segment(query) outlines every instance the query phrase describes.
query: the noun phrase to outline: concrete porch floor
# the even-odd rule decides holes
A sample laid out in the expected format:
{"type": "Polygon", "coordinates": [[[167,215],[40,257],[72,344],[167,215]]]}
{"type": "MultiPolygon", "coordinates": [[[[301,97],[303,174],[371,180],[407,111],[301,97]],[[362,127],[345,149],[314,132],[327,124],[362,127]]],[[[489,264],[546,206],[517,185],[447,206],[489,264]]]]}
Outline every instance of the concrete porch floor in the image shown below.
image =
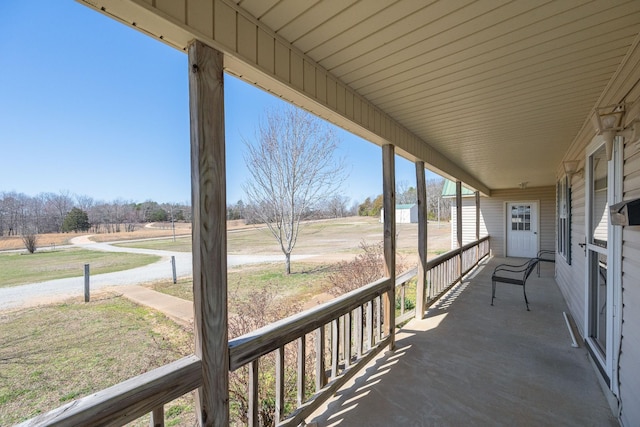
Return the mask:
{"type": "Polygon", "coordinates": [[[571,339],[561,312],[568,310],[553,277],[554,265],[543,262],[540,279],[534,272],[526,283],[531,312],[526,310],[521,286],[497,283],[495,306],[491,306],[491,274],[496,264],[508,261],[515,264],[519,260],[499,258],[487,261],[437,305],[431,308],[423,320],[409,322],[397,335],[396,351],[383,353],[307,421],[323,426],[617,426],[584,347],[571,348],[571,339]]]}

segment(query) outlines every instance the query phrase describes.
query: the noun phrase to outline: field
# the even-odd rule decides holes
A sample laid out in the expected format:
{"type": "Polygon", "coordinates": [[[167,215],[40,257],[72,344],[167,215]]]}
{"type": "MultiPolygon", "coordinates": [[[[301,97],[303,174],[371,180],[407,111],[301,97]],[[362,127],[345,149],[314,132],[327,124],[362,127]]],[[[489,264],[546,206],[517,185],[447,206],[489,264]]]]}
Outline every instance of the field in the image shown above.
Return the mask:
{"type": "MultiPolygon", "coordinates": [[[[157,312],[134,304],[122,298],[104,295],[101,300],[95,299],[89,304],[74,301],[43,307],[0,313],[0,425],[11,425],[52,409],[76,398],[110,386],[129,378],[193,353],[193,332],[184,330],[157,312]]],[[[188,395],[164,407],[167,413],[176,415],[167,419],[167,425],[188,424],[185,419],[193,418],[192,401],[188,395]]],[[[136,425],[148,425],[148,421],[140,420],[136,425]]]]}
{"type": "MultiPolygon", "coordinates": [[[[377,218],[365,217],[349,217],[340,219],[311,221],[302,225],[293,254],[313,254],[321,262],[349,259],[359,252],[360,242],[374,243],[381,242],[383,229],[377,218]]],[[[276,254],[281,253],[279,245],[264,225],[242,227],[228,227],[227,250],[229,254],[237,255],[260,254],[276,254]]],[[[173,238],[116,244],[120,246],[150,249],[170,250],[187,252],[191,251],[191,236],[178,237],[174,243],[173,238]]],[[[444,222],[439,226],[433,223],[429,224],[428,236],[429,254],[433,256],[450,250],[450,225],[444,222]]],[[[397,248],[398,252],[409,257],[417,257],[417,224],[397,224],[397,248]]]]}
{"type": "MultiPolygon", "coordinates": [[[[110,242],[122,240],[152,238],[173,236],[173,230],[170,223],[152,223],[142,226],[138,226],[136,230],[132,232],[109,233],[93,234],[92,240],[98,242],[110,242]]],[[[39,234],[37,246],[40,248],[52,249],[58,246],[69,244],[69,240],[84,234],[70,233],[52,233],[48,234],[39,234]]],[[[9,250],[19,250],[24,249],[24,244],[21,236],[0,236],[0,251],[9,250]]],[[[191,231],[191,225],[186,223],[175,223],[175,228],[176,236],[190,235],[191,231]]]]}
{"type": "MultiPolygon", "coordinates": [[[[292,273],[288,275],[284,274],[284,269],[282,263],[268,263],[245,266],[240,270],[228,271],[228,288],[230,305],[241,304],[249,299],[251,294],[265,290],[277,294],[279,298],[299,302],[306,306],[313,304],[313,297],[317,297],[327,291],[327,277],[334,270],[333,265],[301,262],[292,264],[292,273]]],[[[170,280],[151,283],[146,286],[152,289],[191,301],[193,300],[192,283],[191,278],[182,278],[175,284],[170,280]]]]}
{"type": "Polygon", "coordinates": [[[0,288],[50,280],[73,277],[81,277],[84,273],[84,264],[90,264],[91,274],[99,274],[130,269],[155,262],[161,258],[157,256],[137,254],[104,252],[72,248],[38,252],[37,250],[34,254],[12,252],[0,254],[0,288]]]}
{"type": "MultiPolygon", "coordinates": [[[[186,331],[159,313],[110,294],[103,294],[88,304],[72,301],[35,308],[0,312],[0,425],[12,424],[28,418],[193,352],[193,331],[186,331]]],[[[361,242],[372,244],[382,241],[382,226],[376,218],[354,218],[309,222],[302,230],[294,254],[314,256],[292,263],[292,275],[285,275],[283,262],[247,265],[228,270],[230,314],[239,313],[258,295],[275,295],[278,304],[308,308],[332,298],[328,291],[328,277],[335,272],[338,261],[352,260],[360,251],[361,242]]],[[[88,256],[109,257],[102,267],[124,269],[114,257],[123,255],[124,261],[136,263],[152,262],[157,258],[152,256],[89,251],[77,249],[36,252],[32,255],[17,253],[0,253],[0,284],[50,279],[81,270],[88,256]]],[[[228,226],[228,252],[233,255],[280,254],[280,248],[264,227],[245,226],[235,223],[228,226]]],[[[191,251],[190,235],[179,237],[173,242],[173,229],[168,228],[143,228],[135,232],[93,236],[94,240],[102,240],[154,238],[146,241],[122,243],[118,245],[157,249],[191,251]]],[[[193,425],[193,408],[192,394],[165,406],[167,425],[193,425]]],[[[416,261],[417,224],[399,224],[397,249],[408,266],[416,261]]],[[[169,280],[146,284],[150,288],[192,301],[192,282],[190,277],[183,277],[175,285],[169,280]]],[[[449,250],[451,232],[447,223],[440,228],[434,224],[429,227],[429,257],[449,250]]],[[[90,260],[92,273],[99,272],[100,259],[90,260]]],[[[415,297],[415,286],[411,284],[407,290],[407,299],[413,301],[415,297]]],[[[148,425],[148,419],[138,420],[135,425],[148,425]]]]}

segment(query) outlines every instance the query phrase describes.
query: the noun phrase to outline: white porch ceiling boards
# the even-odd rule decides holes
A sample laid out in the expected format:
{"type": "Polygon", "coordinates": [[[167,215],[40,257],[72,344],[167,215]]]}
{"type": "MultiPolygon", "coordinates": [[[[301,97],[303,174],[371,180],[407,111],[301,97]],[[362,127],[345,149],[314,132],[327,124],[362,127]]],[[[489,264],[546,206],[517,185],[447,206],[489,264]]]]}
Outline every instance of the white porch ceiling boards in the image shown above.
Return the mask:
{"type": "MultiPolygon", "coordinates": [[[[477,188],[513,188],[525,180],[530,187],[554,184],[557,167],[640,30],[640,1],[612,0],[518,0],[514,1],[336,0],[132,0],[165,24],[150,24],[146,30],[171,42],[172,26],[215,45],[241,62],[263,68],[261,72],[273,72],[274,82],[249,78],[267,89],[357,132],[358,125],[378,137],[368,138],[378,143],[398,138],[407,157],[425,152],[425,161],[477,188]],[[308,104],[311,100],[348,119],[343,121],[308,104]],[[299,56],[306,75],[294,76],[299,56]],[[303,94],[299,100],[286,93],[290,88],[303,94]],[[284,48],[290,51],[284,63],[278,58],[284,48]],[[236,16],[235,25],[231,24],[232,11],[236,16]]],[[[115,0],[86,0],[97,8],[104,3],[108,12],[129,23],[141,17],[140,8],[122,6],[115,0]]],[[[174,36],[175,44],[180,48],[187,36],[174,36]]]]}

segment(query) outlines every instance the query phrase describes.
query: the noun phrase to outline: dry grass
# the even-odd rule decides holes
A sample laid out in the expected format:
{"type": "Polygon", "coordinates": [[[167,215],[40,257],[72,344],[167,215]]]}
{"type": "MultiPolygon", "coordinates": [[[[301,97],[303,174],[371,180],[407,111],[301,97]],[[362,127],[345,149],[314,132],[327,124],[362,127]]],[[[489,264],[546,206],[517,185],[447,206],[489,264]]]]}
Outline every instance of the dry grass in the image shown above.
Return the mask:
{"type": "MultiPolygon", "coordinates": [[[[53,233],[49,234],[42,234],[38,235],[37,246],[40,247],[48,247],[64,245],[68,244],[70,239],[79,235],[76,234],[63,233],[53,233]]],[[[5,250],[13,250],[26,249],[21,236],[2,236],[0,239],[0,251],[5,250]]]]}
{"type": "MultiPolygon", "coordinates": [[[[10,425],[55,408],[71,400],[84,396],[193,353],[193,332],[185,330],[155,311],[134,304],[123,298],[103,294],[102,299],[86,303],[72,301],[62,304],[0,313],[0,425],[10,425]]],[[[186,396],[180,401],[166,406],[165,411],[184,414],[176,424],[185,425],[193,424],[185,416],[193,418],[193,409],[186,396]]],[[[141,420],[137,425],[145,425],[141,420]]]]}
{"type": "MultiPolygon", "coordinates": [[[[154,223],[147,226],[141,227],[132,232],[108,233],[94,234],[90,239],[96,242],[111,242],[125,240],[145,239],[149,238],[166,237],[173,236],[173,230],[170,223],[154,223]]],[[[191,223],[175,223],[175,232],[176,236],[191,235],[191,223]]]]}
{"type": "MultiPolygon", "coordinates": [[[[229,305],[232,307],[237,304],[242,304],[249,300],[253,293],[265,290],[270,291],[281,299],[303,304],[316,295],[323,292],[327,288],[329,274],[333,271],[333,265],[310,263],[292,263],[292,275],[285,275],[283,264],[277,263],[268,263],[245,266],[242,270],[229,271],[228,278],[229,305]]],[[[193,301],[192,278],[180,278],[175,285],[171,280],[156,281],[143,286],[187,300],[193,301]]]]}

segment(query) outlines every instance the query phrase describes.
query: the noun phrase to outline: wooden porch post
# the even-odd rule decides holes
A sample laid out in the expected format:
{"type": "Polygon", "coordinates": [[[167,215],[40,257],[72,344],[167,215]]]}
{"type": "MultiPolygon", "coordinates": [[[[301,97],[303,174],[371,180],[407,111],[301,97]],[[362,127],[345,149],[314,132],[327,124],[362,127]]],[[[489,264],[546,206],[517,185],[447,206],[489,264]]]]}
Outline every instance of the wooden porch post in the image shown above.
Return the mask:
{"type": "Polygon", "coordinates": [[[229,422],[228,374],[229,370],[228,343],[226,238],[226,197],[223,70],[223,54],[195,40],[188,46],[191,144],[191,170],[193,219],[192,236],[195,352],[202,362],[203,385],[197,391],[196,401],[197,419],[201,426],[227,426],[229,422]]]}
{"type": "Polygon", "coordinates": [[[456,211],[457,219],[456,217],[457,231],[457,240],[459,252],[458,259],[457,277],[461,280],[462,270],[462,251],[461,249],[463,244],[462,221],[462,185],[461,181],[456,181],[456,211]]]}
{"type": "Polygon", "coordinates": [[[384,315],[384,334],[390,336],[389,350],[395,349],[395,278],[396,234],[395,201],[395,151],[393,145],[387,144],[382,147],[383,155],[383,197],[384,219],[384,246],[385,276],[391,278],[392,282],[389,290],[383,295],[384,315]]]}
{"type": "MultiPolygon", "coordinates": [[[[475,240],[478,241],[480,237],[480,195],[479,191],[476,191],[475,194],[476,217],[476,227],[475,240]]],[[[479,260],[480,249],[479,245],[476,245],[476,264],[479,260]]]]}
{"type": "Polygon", "coordinates": [[[428,228],[427,230],[427,201],[426,186],[424,162],[420,161],[415,161],[416,173],[417,200],[418,206],[418,247],[419,259],[416,294],[416,309],[415,318],[419,320],[423,318],[425,307],[425,299],[427,282],[426,281],[427,245],[428,228]]]}

